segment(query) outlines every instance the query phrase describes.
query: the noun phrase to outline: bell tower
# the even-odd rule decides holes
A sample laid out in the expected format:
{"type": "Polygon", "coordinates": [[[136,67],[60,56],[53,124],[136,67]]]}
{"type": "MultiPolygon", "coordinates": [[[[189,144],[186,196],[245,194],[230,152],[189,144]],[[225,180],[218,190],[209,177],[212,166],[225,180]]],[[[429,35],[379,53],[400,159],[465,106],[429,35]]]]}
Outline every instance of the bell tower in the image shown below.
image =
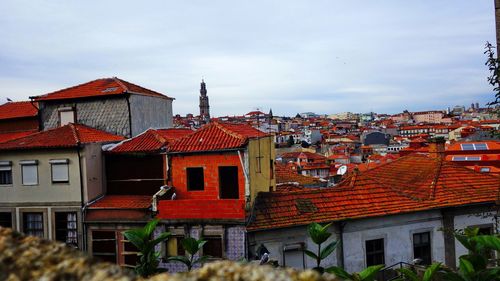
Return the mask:
{"type": "Polygon", "coordinates": [[[199,104],[200,110],[200,116],[201,120],[205,123],[207,123],[210,121],[209,104],[209,100],[207,94],[206,85],[203,79],[202,80],[200,90],[199,104]]]}

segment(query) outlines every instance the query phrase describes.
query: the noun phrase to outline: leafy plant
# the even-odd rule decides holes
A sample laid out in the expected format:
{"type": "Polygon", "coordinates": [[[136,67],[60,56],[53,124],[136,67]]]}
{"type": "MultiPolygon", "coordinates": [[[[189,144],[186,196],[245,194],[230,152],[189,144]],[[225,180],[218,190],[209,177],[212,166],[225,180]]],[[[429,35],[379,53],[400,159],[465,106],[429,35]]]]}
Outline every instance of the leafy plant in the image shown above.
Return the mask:
{"type": "Polygon", "coordinates": [[[144,277],[160,272],[158,268],[160,253],[154,250],[155,246],[169,238],[170,234],[169,232],[162,233],[156,238],[152,239],[152,235],[155,228],[159,221],[158,219],[153,219],[142,228],[129,230],[123,233],[127,240],[131,242],[139,251],[138,256],[140,257],[135,268],[136,273],[144,277]]]}
{"type": "Polygon", "coordinates": [[[333,234],[328,232],[328,229],[331,225],[331,223],[324,226],[317,223],[311,223],[308,227],[308,234],[311,239],[314,243],[318,245],[317,254],[309,250],[304,250],[305,254],[312,258],[316,260],[316,267],[312,268],[323,274],[324,269],[321,265],[321,261],[329,256],[335,249],[337,247],[338,241],[334,241],[328,244],[325,248],[321,248],[322,244],[333,234]]]}
{"type": "Polygon", "coordinates": [[[494,235],[479,235],[479,228],[467,228],[461,233],[455,233],[455,237],[463,246],[469,250],[468,254],[460,256],[459,261],[459,266],[458,271],[453,271],[445,268],[446,272],[444,276],[445,280],[454,281],[479,281],[486,280],[491,281],[500,280],[500,267],[488,268],[488,258],[491,251],[500,251],[500,238],[494,235]]]}
{"type": "Polygon", "coordinates": [[[433,264],[427,268],[422,277],[418,276],[415,272],[408,268],[402,268],[397,270],[401,273],[401,276],[397,279],[394,280],[397,281],[407,281],[405,280],[414,281],[432,281],[437,272],[441,269],[441,263],[435,263],[433,264]]]}
{"type": "Polygon", "coordinates": [[[202,264],[211,256],[202,256],[194,260],[195,255],[202,249],[204,245],[207,241],[201,239],[197,240],[193,238],[189,237],[182,240],[181,244],[186,253],[188,253],[188,256],[174,256],[167,259],[169,261],[175,261],[183,263],[187,266],[188,271],[190,271],[194,265],[198,264],[202,264]]]}
{"type": "Polygon", "coordinates": [[[354,273],[350,274],[340,267],[335,267],[337,266],[330,267],[325,270],[326,272],[335,274],[335,275],[343,280],[356,281],[374,281],[377,274],[384,266],[385,265],[376,265],[368,267],[359,273],[354,273]]]}

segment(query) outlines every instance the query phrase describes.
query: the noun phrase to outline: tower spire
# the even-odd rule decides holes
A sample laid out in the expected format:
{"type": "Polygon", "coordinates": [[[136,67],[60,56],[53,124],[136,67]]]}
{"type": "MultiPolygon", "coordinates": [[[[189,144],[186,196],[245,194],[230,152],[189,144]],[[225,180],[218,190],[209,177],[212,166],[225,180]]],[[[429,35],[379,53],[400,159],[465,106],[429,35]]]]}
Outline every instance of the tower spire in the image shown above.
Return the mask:
{"type": "Polygon", "coordinates": [[[209,100],[207,95],[206,82],[205,84],[203,77],[200,86],[200,95],[199,100],[200,114],[200,118],[203,123],[207,123],[210,121],[209,104],[209,100]]]}

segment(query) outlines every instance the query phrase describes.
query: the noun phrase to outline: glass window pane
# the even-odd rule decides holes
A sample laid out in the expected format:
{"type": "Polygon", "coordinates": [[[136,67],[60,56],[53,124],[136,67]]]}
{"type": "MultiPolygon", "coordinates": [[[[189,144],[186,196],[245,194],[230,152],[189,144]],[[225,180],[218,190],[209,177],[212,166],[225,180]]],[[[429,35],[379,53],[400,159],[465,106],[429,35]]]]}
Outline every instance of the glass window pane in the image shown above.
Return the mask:
{"type": "Polygon", "coordinates": [[[34,185],[38,184],[38,178],[37,169],[37,165],[22,165],[22,181],[23,185],[34,185]]]}
{"type": "Polygon", "coordinates": [[[68,164],[52,164],[52,181],[55,182],[68,182],[69,180],[68,168],[68,164]]]}

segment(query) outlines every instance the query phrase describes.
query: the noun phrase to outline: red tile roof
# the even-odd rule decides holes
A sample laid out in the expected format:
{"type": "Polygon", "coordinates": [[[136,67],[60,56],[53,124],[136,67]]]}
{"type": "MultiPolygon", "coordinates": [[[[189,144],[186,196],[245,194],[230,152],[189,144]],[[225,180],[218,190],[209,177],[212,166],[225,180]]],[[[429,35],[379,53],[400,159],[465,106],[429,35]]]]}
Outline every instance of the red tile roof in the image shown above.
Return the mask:
{"type": "Polygon", "coordinates": [[[268,135],[256,129],[249,125],[243,124],[224,123],[216,122],[211,122],[191,134],[174,141],[168,148],[169,151],[174,152],[190,152],[213,151],[237,148],[243,147],[248,141],[251,138],[263,137],[268,135]]]}
{"type": "Polygon", "coordinates": [[[115,77],[111,78],[105,78],[99,79],[75,86],[39,96],[33,97],[34,100],[39,101],[69,99],[108,96],[115,95],[121,95],[128,93],[171,99],[173,99],[162,94],[142,87],[115,77]]]}
{"type": "Polygon", "coordinates": [[[15,150],[28,149],[53,148],[76,147],[81,144],[99,142],[116,142],[125,139],[121,136],[115,135],[80,124],[71,124],[71,123],[64,126],[40,132],[34,133],[24,137],[0,143],[0,150],[15,150]]]}
{"type": "Polygon", "coordinates": [[[317,190],[291,192],[287,193],[275,192],[265,192],[259,193],[255,207],[255,218],[247,229],[252,230],[277,228],[308,224],[312,222],[327,222],[413,212],[439,208],[481,203],[494,203],[499,195],[499,187],[500,177],[476,172],[449,162],[427,157],[422,155],[410,155],[382,165],[362,173],[358,172],[351,174],[336,187],[317,190]],[[310,202],[317,210],[306,212],[300,211],[298,207],[298,200],[310,202]]]}
{"type": "Polygon", "coordinates": [[[38,110],[35,102],[35,105],[28,101],[23,101],[19,102],[8,102],[4,104],[0,105],[0,120],[17,118],[34,117],[38,115],[38,110]]]}
{"type": "Polygon", "coordinates": [[[277,185],[284,184],[297,183],[301,185],[320,185],[321,181],[317,178],[306,176],[299,174],[294,170],[289,167],[285,164],[277,162],[275,166],[276,182],[277,185]]]}
{"type": "Polygon", "coordinates": [[[284,153],[279,157],[284,158],[305,158],[313,160],[326,160],[326,157],[322,155],[319,154],[306,151],[301,151],[303,152],[298,151],[296,152],[290,152],[284,153]]]}
{"type": "Polygon", "coordinates": [[[448,152],[455,151],[464,151],[461,146],[463,144],[475,144],[482,143],[486,144],[488,149],[486,150],[500,150],[500,141],[473,141],[465,142],[459,141],[461,142],[455,142],[446,147],[446,151],[448,152]]]}
{"type": "Polygon", "coordinates": [[[152,200],[152,196],[136,195],[106,195],[97,201],[90,205],[89,204],[89,209],[147,209],[151,206],[152,200]]]}
{"type": "Polygon", "coordinates": [[[193,130],[189,129],[176,129],[173,128],[169,129],[149,129],[133,138],[124,141],[119,144],[110,150],[109,152],[114,153],[151,153],[158,152],[168,144],[178,139],[194,132],[193,130]]]}
{"type": "Polygon", "coordinates": [[[0,143],[5,142],[23,137],[27,136],[36,132],[38,132],[34,130],[32,131],[22,131],[12,132],[0,133],[0,143]]]}

